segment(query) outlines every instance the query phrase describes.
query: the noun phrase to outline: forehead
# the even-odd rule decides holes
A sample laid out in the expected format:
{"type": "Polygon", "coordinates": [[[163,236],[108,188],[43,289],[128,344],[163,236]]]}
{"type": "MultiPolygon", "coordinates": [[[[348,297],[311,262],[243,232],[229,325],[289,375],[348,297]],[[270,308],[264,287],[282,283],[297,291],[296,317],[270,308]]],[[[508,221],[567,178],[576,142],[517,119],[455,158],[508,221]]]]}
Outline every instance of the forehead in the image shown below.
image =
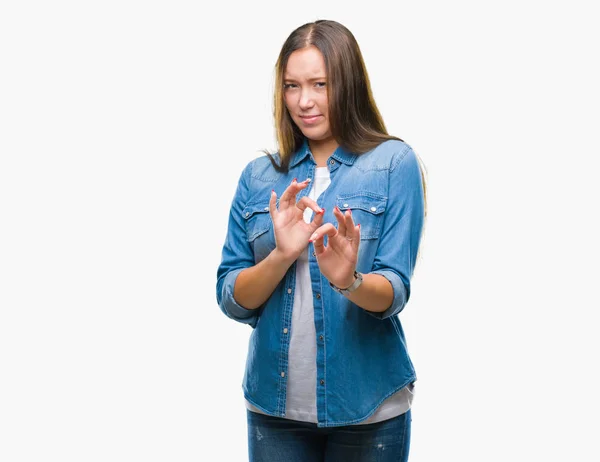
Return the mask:
{"type": "Polygon", "coordinates": [[[323,56],[319,50],[315,46],[311,46],[294,51],[289,57],[284,74],[284,79],[300,80],[326,77],[326,68],[323,56]]]}

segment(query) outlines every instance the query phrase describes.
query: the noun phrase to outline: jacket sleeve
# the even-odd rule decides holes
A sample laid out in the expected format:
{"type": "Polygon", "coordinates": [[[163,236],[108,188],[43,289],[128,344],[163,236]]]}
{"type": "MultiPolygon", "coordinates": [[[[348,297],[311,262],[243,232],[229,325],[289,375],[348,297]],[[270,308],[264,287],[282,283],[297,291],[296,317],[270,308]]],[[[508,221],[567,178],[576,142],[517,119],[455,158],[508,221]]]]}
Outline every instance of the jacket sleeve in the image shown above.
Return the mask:
{"type": "Polygon", "coordinates": [[[367,312],[379,319],[385,319],[401,312],[410,298],[410,282],[415,264],[420,243],[424,219],[424,199],[422,177],[418,159],[411,147],[406,144],[405,149],[395,155],[392,159],[389,176],[388,201],[379,245],[371,273],[380,274],[390,281],[394,293],[392,305],[382,313],[367,312]]]}
{"type": "Polygon", "coordinates": [[[222,259],[217,271],[216,297],[220,308],[228,317],[242,323],[248,324],[255,328],[258,318],[258,309],[253,310],[245,308],[236,302],[233,295],[234,287],[237,277],[241,271],[255,264],[253,251],[246,237],[246,230],[242,212],[249,196],[249,188],[251,175],[252,163],[251,161],[243,171],[240,177],[236,191],[231,205],[226,236],[222,251],[222,259]]]}

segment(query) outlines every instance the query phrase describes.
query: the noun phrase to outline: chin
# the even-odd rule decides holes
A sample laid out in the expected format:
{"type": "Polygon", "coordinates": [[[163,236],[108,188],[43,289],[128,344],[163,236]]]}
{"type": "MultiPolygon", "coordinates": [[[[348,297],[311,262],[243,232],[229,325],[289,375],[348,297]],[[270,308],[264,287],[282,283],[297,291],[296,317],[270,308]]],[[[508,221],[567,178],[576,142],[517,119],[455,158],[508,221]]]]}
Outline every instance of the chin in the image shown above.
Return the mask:
{"type": "Polygon", "coordinates": [[[317,130],[305,129],[306,130],[301,130],[304,135],[308,138],[312,140],[318,141],[326,139],[329,137],[328,133],[321,130],[317,130]]]}

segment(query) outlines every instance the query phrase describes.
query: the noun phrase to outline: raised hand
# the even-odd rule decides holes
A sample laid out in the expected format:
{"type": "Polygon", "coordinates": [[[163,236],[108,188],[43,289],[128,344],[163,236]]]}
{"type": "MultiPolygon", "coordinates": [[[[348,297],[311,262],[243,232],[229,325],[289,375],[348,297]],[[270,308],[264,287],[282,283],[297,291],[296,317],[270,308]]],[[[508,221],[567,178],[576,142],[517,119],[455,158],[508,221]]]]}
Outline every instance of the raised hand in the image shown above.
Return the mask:
{"type": "Polygon", "coordinates": [[[349,287],[354,281],[354,273],[356,266],[360,241],[360,224],[355,226],[350,209],[344,214],[336,206],[333,211],[338,223],[338,230],[330,222],[321,226],[311,235],[310,240],[314,246],[318,264],[321,272],[329,282],[340,288],[349,287]],[[328,235],[328,245],[324,245],[324,235],[328,235]]]}
{"type": "Polygon", "coordinates": [[[308,238],[318,227],[322,225],[324,209],[321,209],[315,201],[305,196],[296,203],[296,195],[310,184],[309,178],[299,184],[295,178],[280,197],[278,209],[276,203],[277,195],[273,190],[269,204],[269,209],[273,224],[276,243],[276,249],[286,260],[295,261],[301,254],[308,244],[308,238]],[[314,211],[314,216],[312,222],[306,223],[303,217],[304,211],[308,207],[314,211]]]}

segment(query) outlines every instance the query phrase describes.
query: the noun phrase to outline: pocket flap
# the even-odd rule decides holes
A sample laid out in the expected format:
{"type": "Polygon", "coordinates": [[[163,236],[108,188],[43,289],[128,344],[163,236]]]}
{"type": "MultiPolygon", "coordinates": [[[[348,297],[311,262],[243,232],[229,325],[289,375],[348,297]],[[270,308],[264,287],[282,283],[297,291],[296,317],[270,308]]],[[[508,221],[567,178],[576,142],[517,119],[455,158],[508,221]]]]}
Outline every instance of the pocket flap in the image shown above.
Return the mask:
{"type": "Polygon", "coordinates": [[[387,198],[383,196],[365,192],[354,193],[345,195],[341,195],[337,197],[336,204],[341,211],[349,209],[354,210],[359,209],[373,214],[378,215],[384,212],[386,207],[387,198]]]}
{"type": "Polygon", "coordinates": [[[242,214],[245,219],[249,219],[254,215],[260,213],[269,213],[269,201],[265,202],[261,202],[247,205],[243,208],[242,214]]]}

